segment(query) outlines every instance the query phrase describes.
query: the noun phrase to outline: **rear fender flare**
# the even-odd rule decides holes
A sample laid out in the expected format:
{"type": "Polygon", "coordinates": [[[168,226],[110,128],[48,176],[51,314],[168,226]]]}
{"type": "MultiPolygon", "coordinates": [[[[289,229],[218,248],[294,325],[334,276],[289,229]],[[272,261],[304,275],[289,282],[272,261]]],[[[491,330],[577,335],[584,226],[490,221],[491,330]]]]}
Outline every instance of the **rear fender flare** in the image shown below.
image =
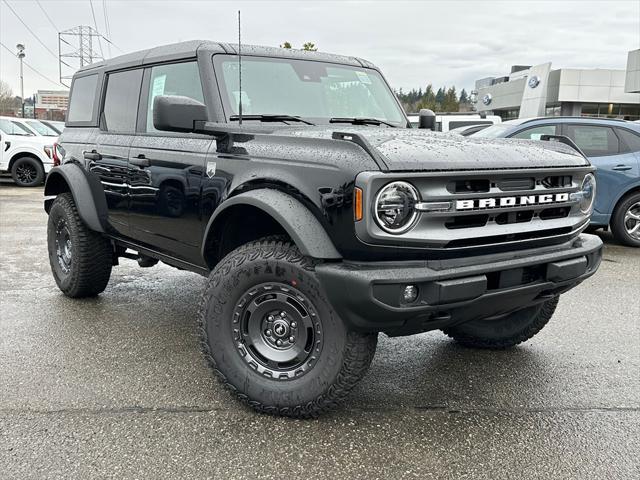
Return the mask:
{"type": "MultiPolygon", "coordinates": [[[[68,163],[52,168],[47,177],[44,192],[45,197],[51,197],[67,191],[71,192],[80,217],[91,230],[103,233],[107,231],[108,211],[106,199],[102,186],[98,177],[86,170],[76,163],[68,163]]],[[[45,203],[45,212],[49,212],[54,198],[46,198],[45,203]]]]}

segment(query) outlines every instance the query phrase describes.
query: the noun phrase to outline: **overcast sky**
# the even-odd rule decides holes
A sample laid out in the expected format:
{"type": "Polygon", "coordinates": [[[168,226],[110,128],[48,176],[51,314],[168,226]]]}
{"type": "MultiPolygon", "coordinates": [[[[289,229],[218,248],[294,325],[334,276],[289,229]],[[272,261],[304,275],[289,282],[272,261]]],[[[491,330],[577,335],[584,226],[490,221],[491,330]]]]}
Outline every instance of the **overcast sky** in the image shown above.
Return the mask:
{"type": "MultiPolygon", "coordinates": [[[[436,86],[449,85],[470,89],[477,78],[508,73],[511,64],[534,64],[552,61],[554,67],[625,68],[628,50],[640,48],[640,0],[560,1],[383,1],[245,1],[105,0],[93,0],[98,30],[106,35],[104,18],[105,6],[112,40],[120,49],[112,48],[112,55],[190,39],[207,39],[233,42],[237,41],[236,10],[242,10],[243,42],[276,46],[287,40],[298,47],[307,41],[315,42],[320,50],[366,58],[381,67],[392,86],[406,90],[432,83],[436,86]]],[[[41,9],[35,0],[5,0],[53,53],[57,54],[57,29],[63,30],[79,25],[94,25],[90,0],[40,0],[41,9]]],[[[0,0],[0,41],[13,52],[17,42],[26,44],[26,62],[54,82],[48,81],[25,67],[25,95],[31,95],[35,90],[55,88],[58,77],[58,61],[20,22],[8,7],[4,0],[0,0]]],[[[18,60],[0,45],[0,78],[9,83],[15,94],[19,94],[18,60]]],[[[104,56],[109,56],[109,50],[103,41],[104,56]]]]}

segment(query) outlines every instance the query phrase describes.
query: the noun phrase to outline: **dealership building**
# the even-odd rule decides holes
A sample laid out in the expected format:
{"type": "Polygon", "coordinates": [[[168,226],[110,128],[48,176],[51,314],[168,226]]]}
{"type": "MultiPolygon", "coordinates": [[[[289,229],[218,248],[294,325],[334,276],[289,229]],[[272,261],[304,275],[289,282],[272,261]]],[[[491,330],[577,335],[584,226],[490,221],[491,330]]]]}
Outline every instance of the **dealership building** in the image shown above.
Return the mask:
{"type": "Polygon", "coordinates": [[[631,120],[640,120],[640,49],[628,52],[626,69],[581,69],[571,68],[551,69],[551,62],[535,66],[523,65],[512,66],[509,75],[484,78],[476,81],[473,99],[477,111],[501,116],[503,120],[539,116],[589,116],[619,118],[631,120]]]}

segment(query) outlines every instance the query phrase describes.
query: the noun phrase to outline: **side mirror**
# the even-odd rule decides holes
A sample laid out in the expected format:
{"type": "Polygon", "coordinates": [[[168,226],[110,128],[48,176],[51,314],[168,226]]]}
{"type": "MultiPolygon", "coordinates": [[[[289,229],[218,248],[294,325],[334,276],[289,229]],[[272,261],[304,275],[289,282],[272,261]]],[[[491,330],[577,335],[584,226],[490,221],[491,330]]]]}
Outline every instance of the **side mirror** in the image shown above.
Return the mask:
{"type": "Polygon", "coordinates": [[[185,132],[194,132],[196,128],[195,122],[205,122],[208,120],[207,110],[205,105],[191,98],[182,96],[155,96],[153,103],[153,123],[155,129],[164,131],[185,132]]]}
{"type": "Polygon", "coordinates": [[[436,118],[435,114],[432,110],[428,109],[421,109],[419,112],[419,121],[418,128],[423,129],[427,129],[435,131],[436,127],[436,118]]]}

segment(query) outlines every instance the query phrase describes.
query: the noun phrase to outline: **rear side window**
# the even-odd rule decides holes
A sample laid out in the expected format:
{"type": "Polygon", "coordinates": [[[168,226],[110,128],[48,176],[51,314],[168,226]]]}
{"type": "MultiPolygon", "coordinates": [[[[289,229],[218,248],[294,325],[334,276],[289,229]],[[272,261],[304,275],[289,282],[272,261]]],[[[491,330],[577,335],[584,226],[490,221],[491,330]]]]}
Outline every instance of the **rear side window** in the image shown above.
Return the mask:
{"type": "Polygon", "coordinates": [[[97,94],[97,89],[98,75],[88,75],[90,76],[80,77],[75,79],[72,86],[68,113],[67,118],[67,122],[90,122],[93,118],[93,110],[95,98],[97,94]]]}
{"type": "Polygon", "coordinates": [[[142,69],[137,69],[121,72],[113,73],[108,75],[106,92],[101,127],[107,131],[121,133],[133,133],[135,129],[142,76],[142,69]]]}
{"type": "Polygon", "coordinates": [[[583,151],[586,156],[602,156],[619,154],[619,141],[612,128],[603,126],[583,125],[570,125],[566,125],[567,136],[573,140],[579,148],[583,151]]]}
{"type": "Polygon", "coordinates": [[[175,95],[188,97],[204,103],[203,93],[197,63],[195,62],[186,62],[182,63],[156,66],[151,69],[151,76],[149,86],[147,109],[146,132],[152,132],[156,131],[153,125],[153,104],[155,96],[166,95],[175,95]]]}
{"type": "Polygon", "coordinates": [[[535,140],[540,140],[541,135],[556,135],[556,124],[547,124],[533,127],[526,129],[511,136],[510,138],[524,139],[535,140]]]}
{"type": "Polygon", "coordinates": [[[625,148],[624,150],[627,152],[640,152],[640,135],[632,133],[631,131],[624,129],[616,129],[616,132],[625,148]]]}

